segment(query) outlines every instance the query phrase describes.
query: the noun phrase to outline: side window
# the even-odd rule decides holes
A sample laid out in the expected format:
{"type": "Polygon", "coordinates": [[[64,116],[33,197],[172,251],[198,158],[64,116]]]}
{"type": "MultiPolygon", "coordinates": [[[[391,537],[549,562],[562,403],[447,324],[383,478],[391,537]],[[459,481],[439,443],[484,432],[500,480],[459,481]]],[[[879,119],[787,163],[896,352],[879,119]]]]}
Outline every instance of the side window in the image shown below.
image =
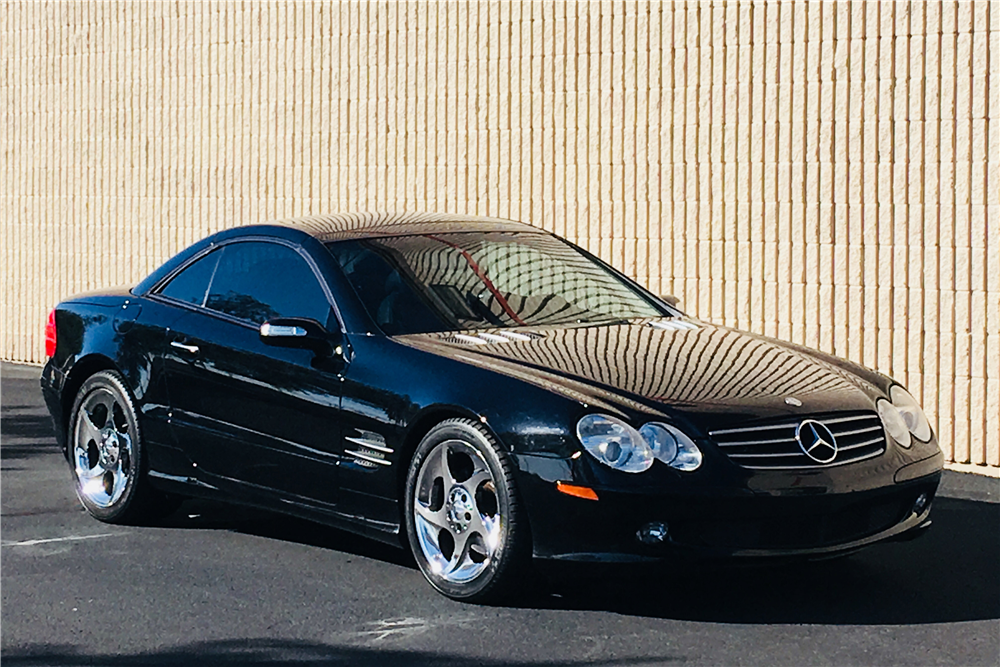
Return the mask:
{"type": "MultiPolygon", "coordinates": [[[[403,279],[398,269],[385,257],[366,246],[357,242],[345,241],[331,244],[327,246],[338,261],[353,289],[376,324],[388,335],[442,330],[442,322],[425,303],[426,297],[421,297],[410,280],[403,279]]],[[[447,299],[451,294],[435,294],[440,299],[447,299]]],[[[458,301],[464,304],[459,296],[458,301]]]]}
{"type": "Polygon", "coordinates": [[[218,249],[204,256],[185,268],[170,280],[165,287],[160,290],[160,294],[181,301],[200,306],[204,304],[209,285],[222,253],[218,249]]]}
{"type": "Polygon", "coordinates": [[[295,317],[312,318],[327,326],[330,313],[330,305],[315,275],[302,256],[290,248],[276,243],[260,242],[237,242],[224,246],[205,304],[208,308],[259,324],[277,317],[295,317]]]}

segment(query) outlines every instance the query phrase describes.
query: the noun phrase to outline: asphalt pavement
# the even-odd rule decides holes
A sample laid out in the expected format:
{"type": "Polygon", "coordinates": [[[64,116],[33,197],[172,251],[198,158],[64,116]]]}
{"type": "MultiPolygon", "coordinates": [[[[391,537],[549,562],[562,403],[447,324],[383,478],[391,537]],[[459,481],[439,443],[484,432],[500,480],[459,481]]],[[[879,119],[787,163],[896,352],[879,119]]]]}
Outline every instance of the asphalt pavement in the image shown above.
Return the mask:
{"type": "Polygon", "coordinates": [[[0,659],[5,667],[44,665],[174,666],[423,665],[549,666],[690,664],[697,665],[1000,665],[1000,480],[948,471],[935,504],[932,529],[918,541],[880,545],[842,560],[790,567],[556,571],[550,583],[527,590],[515,606],[491,607],[452,602],[431,590],[404,552],[329,528],[294,519],[202,501],[187,501],[177,513],[153,527],[107,526],[88,517],[74,497],[66,464],[57,450],[37,384],[38,368],[5,364],[0,369],[0,659]]]}

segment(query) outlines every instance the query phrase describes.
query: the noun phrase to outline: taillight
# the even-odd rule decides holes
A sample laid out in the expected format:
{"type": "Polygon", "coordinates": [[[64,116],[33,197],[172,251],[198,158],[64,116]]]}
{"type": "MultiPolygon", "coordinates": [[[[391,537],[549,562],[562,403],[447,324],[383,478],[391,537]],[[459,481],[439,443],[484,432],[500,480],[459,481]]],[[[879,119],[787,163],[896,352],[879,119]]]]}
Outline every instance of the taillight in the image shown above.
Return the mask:
{"type": "Polygon", "coordinates": [[[53,309],[49,314],[47,323],[45,329],[45,348],[46,356],[51,357],[55,356],[57,337],[55,315],[55,310],[53,309]]]}

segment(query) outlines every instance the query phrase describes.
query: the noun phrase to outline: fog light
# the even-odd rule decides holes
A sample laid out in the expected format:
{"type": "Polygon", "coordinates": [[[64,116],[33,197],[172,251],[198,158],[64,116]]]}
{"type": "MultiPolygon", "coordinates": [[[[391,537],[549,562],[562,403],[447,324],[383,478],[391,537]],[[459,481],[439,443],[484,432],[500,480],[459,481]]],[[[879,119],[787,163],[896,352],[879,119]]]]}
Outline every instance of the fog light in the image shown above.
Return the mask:
{"type": "Polygon", "coordinates": [[[642,543],[648,545],[653,545],[662,543],[668,538],[668,529],[667,524],[660,522],[652,522],[644,526],[638,530],[636,535],[638,540],[642,543]]]}
{"type": "Polygon", "coordinates": [[[917,498],[913,506],[913,513],[918,514],[922,513],[927,507],[929,503],[929,498],[927,493],[921,493],[917,498]]]}

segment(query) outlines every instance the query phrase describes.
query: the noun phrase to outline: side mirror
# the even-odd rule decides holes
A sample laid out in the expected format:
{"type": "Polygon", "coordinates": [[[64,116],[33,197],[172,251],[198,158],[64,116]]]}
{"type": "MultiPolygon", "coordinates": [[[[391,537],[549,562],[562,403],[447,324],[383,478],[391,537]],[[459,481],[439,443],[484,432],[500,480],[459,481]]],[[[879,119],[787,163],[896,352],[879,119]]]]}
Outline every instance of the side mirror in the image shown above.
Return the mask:
{"type": "Polygon", "coordinates": [[[672,295],[662,295],[659,297],[669,305],[675,308],[679,307],[680,300],[679,297],[672,295]]]}
{"type": "Polygon", "coordinates": [[[317,356],[324,357],[343,354],[343,342],[340,332],[329,332],[315,320],[302,318],[276,318],[261,324],[259,331],[259,338],[264,344],[280,347],[286,347],[312,350],[317,356]]]}

